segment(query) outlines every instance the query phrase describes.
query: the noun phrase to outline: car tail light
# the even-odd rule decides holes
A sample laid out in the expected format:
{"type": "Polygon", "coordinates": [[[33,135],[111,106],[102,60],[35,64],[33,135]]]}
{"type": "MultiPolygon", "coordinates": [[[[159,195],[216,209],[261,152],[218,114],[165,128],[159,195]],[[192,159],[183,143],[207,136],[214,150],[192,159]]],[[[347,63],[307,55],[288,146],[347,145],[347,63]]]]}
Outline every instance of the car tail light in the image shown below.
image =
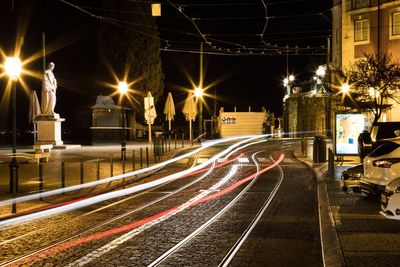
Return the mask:
{"type": "Polygon", "coordinates": [[[377,167],[386,168],[390,168],[392,164],[400,163],[400,158],[387,158],[389,159],[385,159],[375,160],[372,162],[373,166],[377,167]]]}

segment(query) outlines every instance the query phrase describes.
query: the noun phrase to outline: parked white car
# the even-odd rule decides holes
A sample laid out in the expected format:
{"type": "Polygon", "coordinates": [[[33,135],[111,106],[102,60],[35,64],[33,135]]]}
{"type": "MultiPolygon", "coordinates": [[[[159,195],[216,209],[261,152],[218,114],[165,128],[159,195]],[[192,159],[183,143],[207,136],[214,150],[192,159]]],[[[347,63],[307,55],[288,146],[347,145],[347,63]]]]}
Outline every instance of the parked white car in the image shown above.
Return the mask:
{"type": "Polygon", "coordinates": [[[400,138],[395,138],[391,139],[387,139],[381,141],[379,146],[364,158],[364,174],[361,178],[360,183],[361,188],[361,192],[368,195],[378,195],[385,190],[386,185],[387,185],[392,181],[400,176],[400,138]]]}
{"type": "Polygon", "coordinates": [[[381,207],[382,211],[380,213],[387,218],[392,219],[400,220],[400,178],[394,180],[386,186],[385,190],[381,195],[381,207]]]}

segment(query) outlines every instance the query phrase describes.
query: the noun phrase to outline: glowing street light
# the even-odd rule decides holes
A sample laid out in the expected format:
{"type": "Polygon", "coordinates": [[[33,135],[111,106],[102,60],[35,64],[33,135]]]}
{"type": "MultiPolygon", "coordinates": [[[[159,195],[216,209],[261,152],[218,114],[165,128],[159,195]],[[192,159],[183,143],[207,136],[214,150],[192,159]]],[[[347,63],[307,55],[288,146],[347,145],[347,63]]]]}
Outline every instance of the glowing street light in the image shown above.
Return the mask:
{"type": "Polygon", "coordinates": [[[344,84],[343,83],[341,87],[341,91],[343,94],[347,94],[350,90],[350,85],[346,83],[345,83],[344,84]]]}
{"type": "Polygon", "coordinates": [[[199,142],[202,138],[203,128],[203,115],[202,117],[203,109],[203,89],[200,87],[196,87],[194,90],[194,95],[198,98],[199,102],[199,138],[200,136],[199,142]]]}
{"type": "Polygon", "coordinates": [[[288,78],[284,78],[283,82],[284,86],[287,86],[289,82],[289,79],[288,78]]]}
{"type": "Polygon", "coordinates": [[[289,77],[289,81],[292,82],[293,82],[295,78],[294,75],[290,75],[289,77]]]}
{"type": "Polygon", "coordinates": [[[202,98],[203,94],[203,89],[198,87],[196,89],[195,87],[194,93],[197,98],[202,98]]]}
{"type": "Polygon", "coordinates": [[[118,89],[121,95],[123,95],[127,93],[128,91],[128,86],[126,82],[119,82],[118,89]]]}
{"type": "Polygon", "coordinates": [[[10,79],[14,81],[15,80],[18,78],[21,72],[22,66],[22,64],[19,58],[17,57],[7,57],[4,64],[6,73],[9,77],[10,79]]]}
{"type": "Polygon", "coordinates": [[[122,123],[121,150],[121,160],[125,161],[126,157],[126,139],[125,120],[125,110],[124,97],[127,93],[129,89],[128,90],[128,85],[126,82],[122,81],[123,82],[119,82],[118,86],[118,90],[121,96],[122,108],[122,123]]]}
{"type": "Polygon", "coordinates": [[[321,66],[319,66],[316,72],[316,75],[320,77],[324,77],[325,75],[325,68],[321,66]]]}
{"type": "MultiPolygon", "coordinates": [[[[18,78],[21,72],[22,66],[21,60],[17,57],[6,57],[4,65],[6,74],[7,74],[12,82],[11,94],[12,106],[12,159],[9,166],[10,170],[10,190],[12,194],[13,199],[17,198],[16,197],[18,182],[18,170],[19,166],[18,162],[16,158],[16,88],[18,78]]],[[[13,201],[12,208],[12,213],[16,213],[16,203],[17,202],[13,201]]]]}

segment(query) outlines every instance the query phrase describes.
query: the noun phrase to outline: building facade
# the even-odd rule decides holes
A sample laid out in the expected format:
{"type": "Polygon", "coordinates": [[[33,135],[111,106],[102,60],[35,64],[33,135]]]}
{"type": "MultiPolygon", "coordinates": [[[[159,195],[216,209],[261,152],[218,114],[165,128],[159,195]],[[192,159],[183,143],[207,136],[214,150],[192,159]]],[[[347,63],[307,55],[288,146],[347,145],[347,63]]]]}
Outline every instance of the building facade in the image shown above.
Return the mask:
{"type": "MultiPolygon", "coordinates": [[[[332,65],[346,69],[358,59],[363,57],[364,54],[383,53],[387,52],[392,54],[394,60],[400,62],[400,0],[334,0],[332,10],[333,25],[332,28],[332,65]]],[[[400,121],[400,106],[393,102],[391,107],[381,119],[391,121],[400,121]]]]}

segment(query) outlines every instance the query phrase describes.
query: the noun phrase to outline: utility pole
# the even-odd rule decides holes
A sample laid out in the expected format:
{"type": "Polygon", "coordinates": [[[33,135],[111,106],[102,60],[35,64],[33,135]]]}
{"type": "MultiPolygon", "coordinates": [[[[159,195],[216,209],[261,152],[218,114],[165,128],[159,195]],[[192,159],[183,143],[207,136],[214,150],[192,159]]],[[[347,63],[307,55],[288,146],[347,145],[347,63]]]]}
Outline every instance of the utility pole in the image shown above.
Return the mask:
{"type": "Polygon", "coordinates": [[[326,110],[326,123],[325,121],[326,129],[326,136],[332,136],[331,117],[331,78],[330,57],[331,46],[330,43],[330,37],[327,37],[327,42],[326,61],[326,80],[328,97],[326,105],[327,105],[326,110]]]}
{"type": "Polygon", "coordinates": [[[45,32],[42,32],[42,61],[43,73],[45,72],[46,68],[46,51],[45,36],[45,32]]]}
{"type": "MultiPolygon", "coordinates": [[[[201,97],[199,97],[199,117],[198,124],[199,132],[199,136],[201,136],[203,132],[203,114],[202,116],[203,110],[203,96],[201,97]]],[[[199,74],[200,72],[199,82],[199,86],[202,91],[203,89],[203,44],[201,41],[200,46],[200,69],[199,74]]],[[[201,137],[200,139],[202,139],[201,137]]]]}

